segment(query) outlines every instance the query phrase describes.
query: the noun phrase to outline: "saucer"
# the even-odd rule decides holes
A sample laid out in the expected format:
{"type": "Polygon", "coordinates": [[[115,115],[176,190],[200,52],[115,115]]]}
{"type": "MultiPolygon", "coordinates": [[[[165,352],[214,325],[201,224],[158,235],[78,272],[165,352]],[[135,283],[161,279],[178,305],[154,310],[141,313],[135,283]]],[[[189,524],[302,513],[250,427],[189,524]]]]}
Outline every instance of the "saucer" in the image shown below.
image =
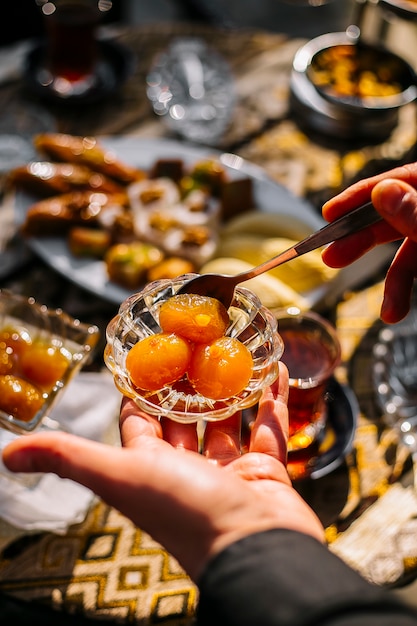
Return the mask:
{"type": "Polygon", "coordinates": [[[307,478],[314,479],[322,478],[340,466],[346,456],[352,449],[359,410],[357,399],[351,389],[332,378],[327,388],[327,403],[328,411],[327,422],[319,441],[302,451],[289,454],[287,465],[288,472],[292,480],[295,481],[307,478]]]}
{"type": "Polygon", "coordinates": [[[43,64],[45,44],[39,41],[27,54],[24,66],[23,76],[27,86],[32,92],[39,96],[55,102],[74,104],[83,104],[95,102],[116,91],[126,80],[133,70],[133,56],[128,48],[112,40],[98,40],[99,57],[90,87],[77,94],[75,88],[72,92],[61,93],[54,88],[52,84],[43,84],[40,78],[43,64]]]}
{"type": "MultiPolygon", "coordinates": [[[[330,474],[342,464],[345,458],[352,450],[359,411],[359,406],[355,395],[349,387],[341,384],[332,376],[327,387],[326,399],[328,412],[326,424],[321,433],[320,438],[305,449],[289,453],[287,463],[287,469],[290,477],[293,482],[309,479],[315,480],[330,474]]],[[[243,411],[242,434],[242,450],[247,450],[252,421],[256,418],[257,405],[243,411]]]]}

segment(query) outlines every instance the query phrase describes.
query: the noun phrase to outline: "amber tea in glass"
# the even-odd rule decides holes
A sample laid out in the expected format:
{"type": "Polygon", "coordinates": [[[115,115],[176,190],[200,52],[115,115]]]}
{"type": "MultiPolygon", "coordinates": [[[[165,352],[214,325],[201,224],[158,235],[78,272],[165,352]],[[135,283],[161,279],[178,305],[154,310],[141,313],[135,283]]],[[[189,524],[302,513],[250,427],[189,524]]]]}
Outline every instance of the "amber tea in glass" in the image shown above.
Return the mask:
{"type": "Polygon", "coordinates": [[[70,83],[76,83],[84,80],[93,74],[97,58],[97,44],[95,32],[100,20],[100,13],[97,1],[77,0],[55,0],[42,6],[44,17],[47,40],[46,51],[46,66],[53,77],[57,77],[70,83]]]}
{"type": "Polygon", "coordinates": [[[293,307],[277,315],[279,332],[284,342],[284,352],[281,359],[286,365],[289,371],[289,439],[288,448],[289,452],[302,449],[311,445],[325,425],[326,417],[326,386],[340,360],[340,346],[336,331],[329,322],[317,314],[310,312],[302,312],[297,308],[293,307]]]}

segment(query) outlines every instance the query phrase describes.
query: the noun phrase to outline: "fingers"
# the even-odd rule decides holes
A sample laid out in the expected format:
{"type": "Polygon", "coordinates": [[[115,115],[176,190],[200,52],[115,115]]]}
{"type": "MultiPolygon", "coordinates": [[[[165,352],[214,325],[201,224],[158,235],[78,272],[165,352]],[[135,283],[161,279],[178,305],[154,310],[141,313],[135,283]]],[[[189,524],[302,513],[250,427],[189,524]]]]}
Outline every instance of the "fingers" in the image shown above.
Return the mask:
{"type": "Polygon", "coordinates": [[[386,179],[394,179],[403,181],[412,187],[417,188],[417,162],[399,167],[369,178],[361,180],[346,189],[323,205],[322,210],[323,217],[328,221],[333,221],[348,211],[361,205],[369,201],[372,191],[377,184],[386,179]]]}
{"type": "MultiPolygon", "coordinates": [[[[322,259],[328,266],[338,268],[348,265],[377,245],[407,237],[417,241],[417,190],[408,183],[401,180],[390,178],[386,174],[384,178],[379,180],[371,190],[372,203],[384,219],[383,223],[374,225],[355,234],[333,243],[322,252],[322,259]]],[[[393,171],[403,171],[403,167],[393,171]]],[[[413,169],[417,169],[415,163],[413,169]]]]}
{"type": "Polygon", "coordinates": [[[396,323],[405,317],[409,311],[414,280],[417,275],[417,191],[410,185],[400,180],[386,179],[376,185],[372,193],[372,201],[377,209],[387,222],[391,224],[405,239],[396,254],[386,275],[384,295],[381,311],[381,318],[388,323],[396,323]]]}
{"type": "MultiPolygon", "coordinates": [[[[288,371],[285,365],[280,361],[278,380],[264,391],[258,404],[257,416],[252,426],[248,451],[266,454],[285,464],[287,456],[288,422],[288,371]]],[[[209,459],[221,465],[226,465],[241,455],[241,435],[242,417],[240,412],[230,418],[217,422],[209,422],[206,426],[204,437],[204,455],[209,459]]]]}
{"type": "Polygon", "coordinates": [[[229,463],[240,456],[241,413],[239,412],[229,418],[218,422],[208,422],[205,428],[203,443],[203,453],[206,458],[220,465],[224,465],[229,463]]]}
{"type": "Polygon", "coordinates": [[[137,445],[139,438],[145,436],[162,438],[162,428],[157,418],[141,411],[133,400],[126,397],[122,399],[120,414],[120,430],[123,447],[132,447],[137,445]]]}
{"type": "Polygon", "coordinates": [[[184,424],[180,424],[168,418],[161,418],[160,423],[162,428],[163,438],[175,448],[191,450],[191,451],[198,452],[198,437],[196,423],[184,424]]]}
{"type": "MultiPolygon", "coordinates": [[[[265,454],[278,460],[285,465],[287,456],[288,422],[288,371],[284,363],[279,362],[279,377],[273,385],[265,389],[258,404],[257,416],[252,426],[248,451],[265,454]]],[[[215,461],[219,464],[226,465],[241,455],[241,414],[237,413],[229,419],[218,422],[212,422],[207,424],[204,436],[204,453],[207,458],[215,461]]]]}
{"type": "Polygon", "coordinates": [[[250,440],[249,451],[254,452],[263,453],[273,457],[286,464],[287,454],[288,426],[288,410],[287,406],[288,396],[288,370],[284,364],[280,361],[279,377],[277,382],[272,386],[264,391],[259,403],[257,418],[254,423],[250,440]]]}
{"type": "Polygon", "coordinates": [[[10,471],[17,472],[49,472],[54,473],[61,477],[74,480],[100,494],[108,487],[108,474],[112,465],[112,461],[118,459],[114,466],[119,464],[120,449],[107,446],[103,444],[65,433],[44,433],[18,438],[4,448],[3,453],[3,462],[10,471]]]}
{"type": "Polygon", "coordinates": [[[371,226],[359,232],[341,239],[332,243],[322,251],[322,260],[328,266],[334,268],[341,268],[346,266],[357,260],[367,252],[380,243],[392,241],[393,237],[392,228],[383,223],[371,226]]]}
{"type": "Polygon", "coordinates": [[[381,319],[388,324],[396,323],[405,317],[410,310],[411,302],[411,297],[414,284],[414,280],[417,276],[417,243],[410,240],[406,239],[397,252],[386,276],[384,294],[381,310],[381,319]]]}
{"type": "Polygon", "coordinates": [[[265,390],[259,402],[257,416],[252,425],[248,453],[243,455],[230,467],[242,478],[248,481],[255,482],[259,480],[262,488],[263,481],[272,481],[288,485],[292,484],[286,469],[288,430],[288,371],[285,365],[279,362],[279,378],[273,385],[265,390]]]}
{"type": "Polygon", "coordinates": [[[403,181],[391,179],[386,179],[375,186],[372,192],[372,200],[375,207],[385,220],[402,235],[417,241],[417,191],[411,186],[403,181]]]}
{"type": "Polygon", "coordinates": [[[152,416],[139,409],[133,400],[127,398],[123,398],[120,414],[120,428],[122,443],[124,447],[136,447],[142,443],[144,437],[162,438],[176,448],[181,448],[198,451],[198,441],[196,428],[196,424],[181,424],[169,419],[152,416]]]}

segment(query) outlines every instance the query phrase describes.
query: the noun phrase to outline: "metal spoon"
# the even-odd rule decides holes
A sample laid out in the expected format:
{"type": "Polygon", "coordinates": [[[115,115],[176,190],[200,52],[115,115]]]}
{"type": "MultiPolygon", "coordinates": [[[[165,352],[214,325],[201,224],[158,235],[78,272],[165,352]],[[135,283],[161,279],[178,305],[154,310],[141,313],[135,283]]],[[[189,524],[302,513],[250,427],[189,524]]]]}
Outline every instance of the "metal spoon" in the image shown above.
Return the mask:
{"type": "Polygon", "coordinates": [[[370,201],[369,202],[325,226],[298,243],[269,260],[249,270],[236,275],[202,274],[188,281],[179,289],[178,294],[185,293],[203,295],[215,298],[222,302],[227,309],[233,301],[235,287],[239,284],[247,281],[284,263],[329,243],[335,241],[382,220],[381,216],[377,212],[370,201]]]}

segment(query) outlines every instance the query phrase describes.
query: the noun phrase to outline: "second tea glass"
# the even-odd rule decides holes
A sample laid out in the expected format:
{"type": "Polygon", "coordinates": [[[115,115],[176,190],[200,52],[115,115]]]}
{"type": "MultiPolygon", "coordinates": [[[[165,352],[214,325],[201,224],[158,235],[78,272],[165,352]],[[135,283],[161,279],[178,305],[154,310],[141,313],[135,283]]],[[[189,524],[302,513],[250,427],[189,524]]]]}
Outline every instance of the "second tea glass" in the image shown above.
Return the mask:
{"type": "Polygon", "coordinates": [[[278,329],[284,343],[284,352],[281,359],[286,365],[289,371],[289,431],[288,452],[294,452],[308,448],[318,438],[326,423],[327,412],[326,399],[326,390],[328,383],[340,361],[341,349],[335,328],[325,319],[317,314],[309,311],[302,312],[296,307],[292,307],[283,311],[276,312],[278,323],[278,329]]]}

